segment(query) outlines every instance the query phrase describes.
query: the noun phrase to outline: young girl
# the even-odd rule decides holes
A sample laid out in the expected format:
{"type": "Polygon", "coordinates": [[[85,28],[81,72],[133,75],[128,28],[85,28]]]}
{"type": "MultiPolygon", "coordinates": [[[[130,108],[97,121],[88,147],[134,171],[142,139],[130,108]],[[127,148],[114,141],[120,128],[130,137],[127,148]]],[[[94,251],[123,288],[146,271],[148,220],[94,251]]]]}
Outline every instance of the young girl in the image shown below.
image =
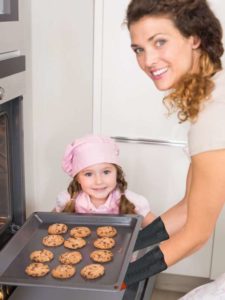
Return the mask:
{"type": "Polygon", "coordinates": [[[117,145],[111,138],[94,135],[88,135],[75,141],[67,146],[64,156],[62,164],[63,169],[67,174],[73,178],[66,192],[64,191],[57,197],[55,210],[58,212],[96,213],[113,214],[139,214],[144,217],[142,226],[149,224],[155,217],[150,211],[149,203],[144,197],[128,190],[127,186],[121,166],[119,162],[119,150],[117,145]]]}

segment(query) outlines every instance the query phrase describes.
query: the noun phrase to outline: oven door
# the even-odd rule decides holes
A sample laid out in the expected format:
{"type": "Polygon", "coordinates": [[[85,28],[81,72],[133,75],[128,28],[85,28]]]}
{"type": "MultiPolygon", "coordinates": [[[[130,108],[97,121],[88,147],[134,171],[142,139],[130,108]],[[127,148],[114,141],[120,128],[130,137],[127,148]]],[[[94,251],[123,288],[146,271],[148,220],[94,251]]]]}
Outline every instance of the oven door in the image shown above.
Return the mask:
{"type": "Polygon", "coordinates": [[[85,297],[83,293],[79,295],[76,290],[76,296],[73,290],[69,290],[54,288],[27,287],[17,287],[14,291],[12,295],[10,296],[9,300],[37,300],[41,299],[43,300],[47,300],[51,299],[58,300],[64,299],[69,300],[79,299],[88,300],[131,300],[147,300],[151,299],[152,292],[154,287],[155,277],[154,275],[153,277],[134,285],[128,289],[124,292],[118,293],[104,293],[104,291],[98,292],[100,291],[91,291],[91,293],[85,297]]]}
{"type": "Polygon", "coordinates": [[[4,248],[3,247],[13,234],[16,228],[24,223],[25,219],[25,207],[23,161],[23,133],[22,110],[22,102],[25,83],[25,76],[23,71],[25,70],[25,56],[19,56],[2,60],[0,54],[0,191],[1,195],[0,200],[0,249],[4,248]]]}
{"type": "Polygon", "coordinates": [[[12,221],[12,208],[10,188],[11,184],[10,177],[10,155],[9,151],[10,149],[8,136],[9,138],[9,111],[3,104],[0,108],[0,189],[1,193],[0,206],[0,236],[6,229],[12,221]]]}
{"type": "Polygon", "coordinates": [[[0,22],[7,22],[14,21],[18,21],[18,0],[0,0],[0,22]]]}
{"type": "Polygon", "coordinates": [[[9,0],[0,0],[0,34],[1,38],[0,49],[0,54],[17,50],[21,51],[23,53],[25,42],[26,36],[24,32],[26,22],[24,22],[24,13],[23,6],[29,1],[9,0]]]}

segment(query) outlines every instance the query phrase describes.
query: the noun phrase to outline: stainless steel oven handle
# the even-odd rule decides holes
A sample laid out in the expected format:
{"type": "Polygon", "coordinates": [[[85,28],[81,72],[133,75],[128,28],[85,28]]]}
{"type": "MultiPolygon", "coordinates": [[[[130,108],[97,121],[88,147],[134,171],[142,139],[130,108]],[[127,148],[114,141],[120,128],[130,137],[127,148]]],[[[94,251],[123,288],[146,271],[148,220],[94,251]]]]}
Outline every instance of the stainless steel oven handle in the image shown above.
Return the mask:
{"type": "Polygon", "coordinates": [[[4,96],[5,92],[4,88],[2,87],[0,87],[0,100],[2,100],[4,96]]]}
{"type": "Polygon", "coordinates": [[[182,147],[186,147],[187,143],[184,141],[163,140],[159,139],[154,139],[138,138],[134,138],[118,136],[112,136],[112,138],[116,140],[118,142],[127,143],[144,144],[156,145],[171,146],[182,147]]]}

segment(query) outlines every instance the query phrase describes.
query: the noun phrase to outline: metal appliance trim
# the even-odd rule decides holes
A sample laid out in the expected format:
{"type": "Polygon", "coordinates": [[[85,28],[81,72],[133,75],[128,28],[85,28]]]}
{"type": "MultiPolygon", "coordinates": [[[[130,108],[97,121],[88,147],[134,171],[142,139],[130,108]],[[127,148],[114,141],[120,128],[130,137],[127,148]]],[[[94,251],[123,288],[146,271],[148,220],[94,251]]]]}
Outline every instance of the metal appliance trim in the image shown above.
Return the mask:
{"type": "Polygon", "coordinates": [[[169,146],[184,147],[187,145],[187,142],[183,141],[164,140],[160,139],[154,139],[138,138],[134,138],[118,136],[112,136],[113,140],[114,139],[118,142],[124,143],[141,144],[159,145],[165,146],[169,146]]]}

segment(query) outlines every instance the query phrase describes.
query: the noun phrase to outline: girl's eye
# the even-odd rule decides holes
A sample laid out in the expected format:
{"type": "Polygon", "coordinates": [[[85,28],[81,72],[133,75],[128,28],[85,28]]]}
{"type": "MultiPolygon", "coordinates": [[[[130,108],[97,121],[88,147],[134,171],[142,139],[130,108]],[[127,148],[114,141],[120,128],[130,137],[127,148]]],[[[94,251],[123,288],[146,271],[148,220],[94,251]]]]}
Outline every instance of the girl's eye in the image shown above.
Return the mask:
{"type": "Polygon", "coordinates": [[[110,174],[110,170],[105,170],[104,173],[106,175],[110,174]]]}
{"type": "Polygon", "coordinates": [[[158,48],[163,46],[166,42],[166,40],[164,39],[160,39],[155,42],[156,47],[158,47],[158,48]]]}
{"type": "Polygon", "coordinates": [[[88,172],[83,175],[87,177],[93,176],[92,175],[92,173],[90,172],[88,172]]]}

